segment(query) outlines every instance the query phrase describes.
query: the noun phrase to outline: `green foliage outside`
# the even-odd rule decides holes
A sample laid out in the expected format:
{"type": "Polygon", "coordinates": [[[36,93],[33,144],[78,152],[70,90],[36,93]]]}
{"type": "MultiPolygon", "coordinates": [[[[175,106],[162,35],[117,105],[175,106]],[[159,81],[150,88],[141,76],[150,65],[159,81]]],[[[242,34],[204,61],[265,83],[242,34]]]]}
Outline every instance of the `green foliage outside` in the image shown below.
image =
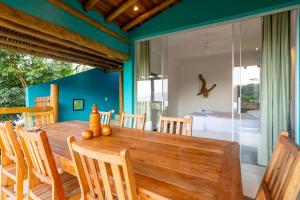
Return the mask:
{"type": "Polygon", "coordinates": [[[77,72],[83,71],[89,68],[88,66],[76,65],[69,63],[61,61],[57,61],[50,59],[46,59],[44,58],[14,53],[4,50],[0,50],[0,107],[14,107],[25,106],[25,88],[28,87],[60,78],[71,75],[77,72]]]}
{"type": "Polygon", "coordinates": [[[243,85],[241,88],[241,96],[242,112],[246,112],[249,110],[258,110],[259,108],[259,84],[246,84],[248,85],[243,85]]]}

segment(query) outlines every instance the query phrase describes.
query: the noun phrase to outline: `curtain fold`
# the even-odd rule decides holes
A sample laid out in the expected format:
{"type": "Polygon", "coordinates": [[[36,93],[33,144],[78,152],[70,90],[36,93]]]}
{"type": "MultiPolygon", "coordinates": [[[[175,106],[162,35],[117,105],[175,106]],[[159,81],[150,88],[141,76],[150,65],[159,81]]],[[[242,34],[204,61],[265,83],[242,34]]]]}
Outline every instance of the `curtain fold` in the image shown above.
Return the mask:
{"type": "Polygon", "coordinates": [[[150,105],[151,101],[151,82],[149,78],[150,74],[150,41],[146,40],[148,41],[144,41],[140,42],[139,62],[138,71],[137,69],[138,74],[137,78],[138,80],[137,85],[140,99],[138,99],[137,104],[137,109],[138,113],[142,114],[145,113],[147,114],[147,119],[151,119],[151,115],[150,117],[151,111],[150,105]]]}
{"type": "Polygon", "coordinates": [[[260,92],[261,108],[261,138],[258,150],[258,164],[267,165],[268,161],[271,156],[279,137],[280,132],[283,130],[290,130],[291,124],[290,118],[291,114],[290,110],[291,96],[291,86],[290,82],[291,78],[290,30],[290,13],[288,11],[263,17],[263,36],[262,59],[260,92]]]}

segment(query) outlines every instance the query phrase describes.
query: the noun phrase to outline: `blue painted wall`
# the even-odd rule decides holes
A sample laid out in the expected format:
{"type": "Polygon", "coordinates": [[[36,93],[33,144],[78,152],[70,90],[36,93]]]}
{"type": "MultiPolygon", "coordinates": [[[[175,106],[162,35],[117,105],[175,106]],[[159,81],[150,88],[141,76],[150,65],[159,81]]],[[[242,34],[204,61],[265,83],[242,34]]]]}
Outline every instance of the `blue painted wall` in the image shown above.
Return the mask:
{"type": "Polygon", "coordinates": [[[26,102],[27,106],[34,106],[34,98],[42,96],[50,96],[50,84],[55,84],[59,85],[59,121],[76,120],[88,121],[91,108],[94,103],[98,105],[100,111],[108,111],[114,109],[119,114],[119,76],[118,72],[105,73],[102,69],[93,69],[88,71],[60,79],[27,88],[26,91],[26,102]],[[84,99],[85,101],[85,109],[82,111],[73,111],[73,98],[84,99]],[[107,97],[109,101],[105,101],[105,97],[107,97]]]}
{"type": "MultiPolygon", "coordinates": [[[[93,40],[97,41],[111,48],[115,49],[124,53],[129,54],[130,44],[123,42],[116,38],[87,23],[84,21],[56,7],[47,0],[0,0],[0,2],[3,2],[17,9],[39,18],[43,19],[56,24],[64,27],[70,30],[78,33],[93,40]]],[[[108,28],[120,34],[126,38],[128,38],[128,33],[124,32],[121,32],[120,28],[116,24],[112,23],[104,23],[104,17],[92,10],[87,12],[83,12],[79,2],[74,0],[62,0],[64,2],[93,19],[97,21],[108,28]]]]}

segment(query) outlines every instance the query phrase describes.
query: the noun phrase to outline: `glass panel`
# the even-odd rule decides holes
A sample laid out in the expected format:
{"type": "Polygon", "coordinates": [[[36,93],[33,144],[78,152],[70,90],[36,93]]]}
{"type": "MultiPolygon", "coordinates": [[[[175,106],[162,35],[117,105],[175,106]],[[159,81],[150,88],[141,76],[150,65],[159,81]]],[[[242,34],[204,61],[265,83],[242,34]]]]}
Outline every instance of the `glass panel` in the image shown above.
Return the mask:
{"type": "Polygon", "coordinates": [[[137,43],[136,52],[136,67],[137,81],[136,85],[137,89],[137,113],[142,113],[146,112],[147,116],[145,128],[147,130],[156,130],[159,121],[159,117],[167,111],[168,103],[168,83],[167,74],[165,68],[167,68],[167,38],[163,37],[163,38],[154,39],[150,41],[145,41],[137,43]]]}
{"type": "MultiPolygon", "coordinates": [[[[260,144],[259,140],[260,130],[260,115],[259,98],[260,76],[261,54],[261,38],[262,34],[261,27],[261,18],[257,18],[249,20],[240,22],[241,24],[241,93],[241,129],[240,134],[241,156],[241,162],[253,165],[258,165],[258,151],[260,144]]],[[[260,147],[261,148],[267,148],[265,147],[260,147]]]]}
{"type": "Polygon", "coordinates": [[[254,19],[238,22],[233,24],[233,67],[233,109],[234,113],[233,117],[234,129],[233,133],[234,137],[234,141],[239,142],[241,154],[241,162],[253,165],[257,165],[258,151],[259,146],[260,122],[259,92],[260,76],[260,60],[261,38],[261,18],[256,18],[254,19]]]}

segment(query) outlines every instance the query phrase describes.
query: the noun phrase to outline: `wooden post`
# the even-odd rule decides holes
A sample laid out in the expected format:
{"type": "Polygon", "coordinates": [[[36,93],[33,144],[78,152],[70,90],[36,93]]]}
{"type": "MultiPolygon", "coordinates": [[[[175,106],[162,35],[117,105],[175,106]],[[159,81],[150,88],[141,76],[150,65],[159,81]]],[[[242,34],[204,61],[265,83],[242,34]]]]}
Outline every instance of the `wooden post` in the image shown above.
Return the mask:
{"type": "Polygon", "coordinates": [[[120,114],[123,113],[124,109],[123,94],[123,69],[120,69],[119,74],[119,112],[120,114]]]}
{"type": "Polygon", "coordinates": [[[54,123],[57,123],[58,122],[59,108],[59,86],[54,84],[51,84],[50,95],[50,105],[52,106],[54,115],[54,123]]]}

